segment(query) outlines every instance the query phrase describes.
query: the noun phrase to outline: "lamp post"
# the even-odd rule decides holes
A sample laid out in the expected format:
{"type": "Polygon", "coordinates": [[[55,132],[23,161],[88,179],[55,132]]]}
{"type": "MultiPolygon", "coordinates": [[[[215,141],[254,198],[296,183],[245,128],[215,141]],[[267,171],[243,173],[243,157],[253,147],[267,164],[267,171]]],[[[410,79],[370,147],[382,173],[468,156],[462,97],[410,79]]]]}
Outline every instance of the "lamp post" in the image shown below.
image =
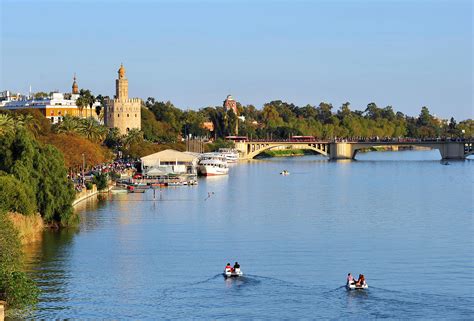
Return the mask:
{"type": "Polygon", "coordinates": [[[85,186],[85,175],[84,177],[85,173],[85,155],[86,154],[82,153],[83,162],[82,171],[82,185],[85,186]]]}

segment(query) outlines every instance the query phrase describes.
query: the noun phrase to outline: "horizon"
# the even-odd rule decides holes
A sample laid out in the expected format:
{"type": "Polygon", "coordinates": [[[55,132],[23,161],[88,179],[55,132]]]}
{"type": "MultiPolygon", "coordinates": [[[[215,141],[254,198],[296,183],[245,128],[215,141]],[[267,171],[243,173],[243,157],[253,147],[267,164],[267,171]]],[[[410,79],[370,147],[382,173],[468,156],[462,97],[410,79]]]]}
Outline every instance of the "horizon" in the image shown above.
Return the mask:
{"type": "Polygon", "coordinates": [[[351,110],[363,110],[373,101],[380,107],[391,106],[409,116],[417,116],[423,106],[427,106],[432,114],[445,119],[453,117],[458,121],[473,118],[472,67],[472,3],[468,1],[404,1],[379,3],[374,1],[299,1],[295,2],[277,1],[173,2],[123,1],[116,4],[110,1],[64,3],[56,1],[16,1],[4,0],[1,5],[2,63],[0,78],[0,90],[27,93],[31,84],[33,92],[46,91],[70,92],[74,72],[80,88],[89,89],[95,94],[113,96],[118,67],[123,63],[130,83],[130,97],[153,98],[159,101],[171,101],[177,108],[195,110],[209,106],[220,106],[227,95],[231,94],[243,105],[251,104],[260,110],[265,102],[280,100],[300,106],[317,105],[321,102],[332,103],[335,112],[346,101],[351,102],[351,110]],[[70,20],[71,11],[87,18],[70,20]],[[15,23],[18,16],[23,16],[24,24],[15,23]]]}

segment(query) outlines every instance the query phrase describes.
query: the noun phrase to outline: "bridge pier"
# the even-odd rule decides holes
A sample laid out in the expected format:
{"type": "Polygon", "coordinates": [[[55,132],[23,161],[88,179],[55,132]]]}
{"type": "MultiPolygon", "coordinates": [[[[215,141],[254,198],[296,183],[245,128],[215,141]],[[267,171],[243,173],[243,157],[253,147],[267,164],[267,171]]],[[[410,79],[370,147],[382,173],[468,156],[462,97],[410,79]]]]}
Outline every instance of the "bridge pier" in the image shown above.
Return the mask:
{"type": "Polygon", "coordinates": [[[329,147],[329,157],[331,160],[350,159],[354,159],[357,151],[354,147],[353,144],[345,143],[330,143],[329,147]]]}
{"type": "Polygon", "coordinates": [[[440,152],[442,159],[462,160],[466,158],[466,155],[464,143],[443,143],[433,148],[437,148],[440,152]]]}

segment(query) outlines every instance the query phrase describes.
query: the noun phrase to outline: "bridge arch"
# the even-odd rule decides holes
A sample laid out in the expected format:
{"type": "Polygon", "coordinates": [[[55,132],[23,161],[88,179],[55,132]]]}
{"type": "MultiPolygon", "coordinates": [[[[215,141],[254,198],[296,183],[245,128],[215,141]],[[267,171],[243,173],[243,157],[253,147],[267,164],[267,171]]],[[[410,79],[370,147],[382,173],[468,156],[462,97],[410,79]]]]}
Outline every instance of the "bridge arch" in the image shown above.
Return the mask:
{"type": "Polygon", "coordinates": [[[255,142],[255,143],[248,142],[246,148],[246,157],[244,158],[250,159],[254,158],[260,154],[266,151],[280,147],[288,147],[297,149],[310,150],[315,152],[324,156],[328,156],[328,145],[323,143],[297,143],[293,142],[283,143],[264,143],[266,142],[259,143],[255,142]]]}

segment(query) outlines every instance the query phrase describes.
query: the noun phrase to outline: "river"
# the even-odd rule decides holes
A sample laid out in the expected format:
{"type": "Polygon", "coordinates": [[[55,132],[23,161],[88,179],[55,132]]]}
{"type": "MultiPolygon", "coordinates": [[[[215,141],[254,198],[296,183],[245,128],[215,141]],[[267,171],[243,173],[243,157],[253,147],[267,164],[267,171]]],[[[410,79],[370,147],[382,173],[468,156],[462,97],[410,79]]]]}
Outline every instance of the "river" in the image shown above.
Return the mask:
{"type": "Polygon", "coordinates": [[[437,151],[360,153],[357,161],[327,161],[324,157],[312,156],[258,160],[233,165],[228,177],[200,179],[198,186],[161,189],[140,194],[111,195],[99,201],[84,202],[79,208],[81,223],[79,229],[45,233],[42,243],[29,251],[29,267],[43,291],[34,318],[180,319],[197,318],[203,319],[232,318],[246,319],[345,318],[377,318],[472,319],[474,315],[474,294],[473,159],[443,165],[437,151]],[[365,275],[370,288],[364,291],[347,291],[344,287],[347,272],[365,275]],[[239,261],[246,276],[226,281],[221,274],[225,263],[239,261]],[[278,175],[284,168],[291,173],[287,176],[278,175]]]}

